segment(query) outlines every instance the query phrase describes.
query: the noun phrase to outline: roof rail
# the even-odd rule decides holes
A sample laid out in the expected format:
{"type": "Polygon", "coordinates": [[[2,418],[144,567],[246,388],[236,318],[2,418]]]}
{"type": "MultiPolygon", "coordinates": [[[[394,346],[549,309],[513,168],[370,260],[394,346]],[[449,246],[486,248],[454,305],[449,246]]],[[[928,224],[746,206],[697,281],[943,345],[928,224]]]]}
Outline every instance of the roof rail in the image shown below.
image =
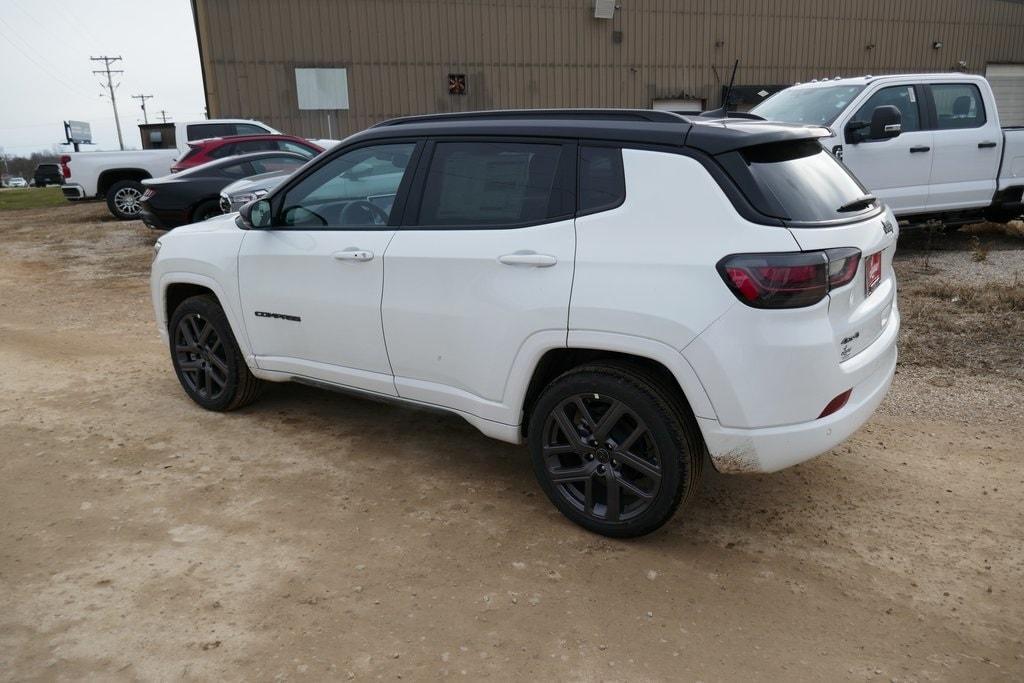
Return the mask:
{"type": "Polygon", "coordinates": [[[429,114],[401,117],[378,122],[372,128],[413,123],[512,118],[519,119],[566,119],[625,120],[670,123],[678,123],[688,121],[684,116],[670,111],[637,109],[540,109],[494,110],[429,114]]]}

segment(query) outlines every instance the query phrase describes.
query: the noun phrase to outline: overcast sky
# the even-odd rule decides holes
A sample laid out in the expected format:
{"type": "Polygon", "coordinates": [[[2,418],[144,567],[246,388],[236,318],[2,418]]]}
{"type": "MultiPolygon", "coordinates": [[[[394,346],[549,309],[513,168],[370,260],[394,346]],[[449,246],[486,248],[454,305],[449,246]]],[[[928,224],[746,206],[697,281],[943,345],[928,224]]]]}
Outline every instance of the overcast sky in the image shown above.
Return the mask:
{"type": "Polygon", "coordinates": [[[117,103],[126,148],[141,148],[138,124],[143,121],[139,102],[129,95],[153,94],[146,102],[150,123],[158,119],[157,112],[164,108],[172,121],[203,119],[205,102],[190,0],[63,0],[44,2],[37,0],[0,0],[0,145],[8,155],[26,155],[34,151],[52,149],[54,143],[64,140],[63,120],[72,119],[90,122],[95,146],[82,149],[118,149],[113,112],[105,86],[105,77],[90,73],[104,65],[89,60],[90,56],[120,56],[124,58],[110,67],[125,71],[115,77],[117,103]]]}

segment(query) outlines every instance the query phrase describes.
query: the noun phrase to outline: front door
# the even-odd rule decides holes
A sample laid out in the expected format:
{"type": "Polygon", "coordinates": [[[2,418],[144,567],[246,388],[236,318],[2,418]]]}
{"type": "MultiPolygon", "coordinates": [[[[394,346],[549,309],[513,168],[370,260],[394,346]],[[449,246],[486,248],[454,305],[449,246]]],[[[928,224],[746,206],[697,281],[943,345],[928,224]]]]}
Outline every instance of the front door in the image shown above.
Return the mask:
{"type": "Polygon", "coordinates": [[[575,145],[546,141],[439,141],[423,155],[432,157],[416,182],[423,187],[416,214],[404,223],[389,246],[384,261],[386,282],[382,310],[386,340],[399,396],[453,408],[489,419],[514,424],[518,419],[505,400],[509,375],[518,355],[540,342],[564,346],[574,261],[574,183],[575,145]]]}
{"type": "MultiPolygon", "coordinates": [[[[842,161],[872,194],[878,197],[898,214],[903,215],[923,212],[927,209],[933,158],[933,130],[923,130],[922,108],[918,88],[907,85],[884,87],[871,95],[849,120],[859,122],[870,122],[872,113],[877,106],[893,105],[900,109],[902,116],[902,133],[895,138],[881,139],[865,139],[856,143],[844,139],[842,161]]],[[[868,136],[868,128],[862,128],[864,134],[868,136]]]]}
{"type": "Polygon", "coordinates": [[[252,230],[245,235],[238,258],[240,296],[251,345],[259,367],[392,395],[396,394],[384,342],[380,310],[384,274],[383,255],[395,232],[397,198],[405,193],[404,179],[417,145],[411,143],[366,145],[329,159],[298,182],[276,194],[271,202],[274,218],[272,227],[252,230]]]}

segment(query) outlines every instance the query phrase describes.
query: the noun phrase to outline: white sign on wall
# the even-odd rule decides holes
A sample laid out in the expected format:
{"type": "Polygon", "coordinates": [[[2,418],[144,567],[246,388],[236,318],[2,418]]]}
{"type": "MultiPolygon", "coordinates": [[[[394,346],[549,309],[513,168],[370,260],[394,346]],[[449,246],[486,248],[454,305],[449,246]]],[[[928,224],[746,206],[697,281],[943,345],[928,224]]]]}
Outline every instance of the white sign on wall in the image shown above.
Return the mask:
{"type": "Polygon", "coordinates": [[[347,75],[347,68],[296,68],[295,72],[298,106],[299,110],[347,110],[349,106],[347,75]]]}

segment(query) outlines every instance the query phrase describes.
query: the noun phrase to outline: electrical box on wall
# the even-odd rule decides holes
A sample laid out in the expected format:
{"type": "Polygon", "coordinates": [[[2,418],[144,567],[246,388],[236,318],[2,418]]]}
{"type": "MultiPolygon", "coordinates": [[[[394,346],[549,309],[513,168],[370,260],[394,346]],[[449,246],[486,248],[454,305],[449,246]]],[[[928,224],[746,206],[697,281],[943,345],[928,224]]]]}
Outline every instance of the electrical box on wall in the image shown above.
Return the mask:
{"type": "Polygon", "coordinates": [[[594,17],[598,19],[613,19],[616,7],[616,0],[594,0],[594,17]]]}

